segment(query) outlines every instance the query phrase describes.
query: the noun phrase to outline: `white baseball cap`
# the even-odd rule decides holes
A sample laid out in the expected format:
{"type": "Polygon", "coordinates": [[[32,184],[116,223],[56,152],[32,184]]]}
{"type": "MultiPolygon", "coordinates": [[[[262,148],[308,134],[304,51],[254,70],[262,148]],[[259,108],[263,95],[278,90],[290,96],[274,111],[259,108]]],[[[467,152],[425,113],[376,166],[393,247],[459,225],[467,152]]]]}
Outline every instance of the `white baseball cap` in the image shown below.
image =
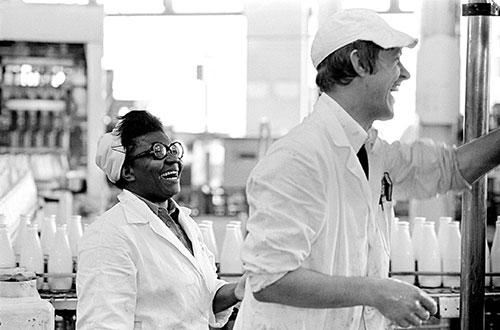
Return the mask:
{"type": "Polygon", "coordinates": [[[396,47],[407,47],[412,48],[417,44],[418,39],[412,37],[405,33],[394,29],[375,12],[368,9],[348,9],[336,13],[331,16],[324,25],[320,27],[313,41],[311,51],[311,56],[314,67],[316,67],[329,55],[346,45],[358,40],[372,41],[379,46],[385,49],[396,47]]]}

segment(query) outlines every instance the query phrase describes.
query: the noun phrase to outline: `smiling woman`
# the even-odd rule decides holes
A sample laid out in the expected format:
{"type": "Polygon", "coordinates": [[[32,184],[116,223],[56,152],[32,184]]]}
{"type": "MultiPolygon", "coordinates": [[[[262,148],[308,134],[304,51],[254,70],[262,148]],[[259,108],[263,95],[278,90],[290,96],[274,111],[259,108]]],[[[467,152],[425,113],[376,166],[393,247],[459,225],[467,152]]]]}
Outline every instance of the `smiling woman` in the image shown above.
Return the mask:
{"type": "Polygon", "coordinates": [[[78,301],[77,312],[77,328],[81,330],[98,328],[129,329],[145,328],[180,329],[206,329],[210,326],[222,327],[232,313],[232,306],[242,298],[244,279],[237,283],[228,283],[217,278],[214,257],[206,246],[196,223],[189,215],[191,211],[178,205],[172,198],[180,192],[183,149],[180,143],[172,141],[164,131],[162,122],[147,111],[133,110],[119,118],[119,122],[113,131],[104,135],[98,143],[96,163],[106,174],[111,182],[123,190],[118,197],[119,202],[90,225],[79,243],[77,286],[78,301]],[[126,308],[115,308],[119,304],[126,308]]]}
{"type": "Polygon", "coordinates": [[[150,201],[157,203],[163,203],[180,192],[180,185],[179,180],[183,165],[179,156],[183,156],[180,153],[168,152],[163,153],[163,157],[157,157],[158,154],[151,150],[156,146],[163,145],[172,145],[170,138],[162,131],[156,131],[139,136],[134,139],[135,145],[130,148],[130,156],[127,156],[122,168],[122,182],[125,188],[150,201]]]}

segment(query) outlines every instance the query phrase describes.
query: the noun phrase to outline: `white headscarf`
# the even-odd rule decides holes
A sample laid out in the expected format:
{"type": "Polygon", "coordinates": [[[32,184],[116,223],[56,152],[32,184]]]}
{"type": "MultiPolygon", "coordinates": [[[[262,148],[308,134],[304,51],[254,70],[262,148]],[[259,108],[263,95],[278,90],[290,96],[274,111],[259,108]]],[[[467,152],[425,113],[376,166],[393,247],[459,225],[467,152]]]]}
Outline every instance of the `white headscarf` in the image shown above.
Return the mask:
{"type": "Polygon", "coordinates": [[[98,141],[96,156],[95,160],[97,165],[107,176],[111,182],[115,183],[121,178],[121,169],[125,159],[126,154],[125,149],[121,144],[121,138],[117,130],[115,128],[112,132],[104,134],[98,141]]]}

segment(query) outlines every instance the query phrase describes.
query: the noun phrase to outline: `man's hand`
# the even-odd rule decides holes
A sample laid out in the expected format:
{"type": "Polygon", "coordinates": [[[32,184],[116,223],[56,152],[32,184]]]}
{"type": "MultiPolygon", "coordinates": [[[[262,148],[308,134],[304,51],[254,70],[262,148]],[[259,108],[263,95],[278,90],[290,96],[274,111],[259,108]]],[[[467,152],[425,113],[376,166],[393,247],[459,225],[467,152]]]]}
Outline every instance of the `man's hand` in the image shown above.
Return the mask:
{"type": "Polygon", "coordinates": [[[244,296],[246,279],[247,279],[248,275],[243,275],[239,280],[235,288],[234,293],[237,299],[240,301],[242,300],[244,296]]]}
{"type": "Polygon", "coordinates": [[[395,324],[401,327],[420,326],[422,322],[428,320],[430,316],[437,313],[437,303],[427,293],[417,287],[395,279],[385,279],[380,281],[374,291],[375,292],[373,306],[378,309],[381,313],[395,324]]]}

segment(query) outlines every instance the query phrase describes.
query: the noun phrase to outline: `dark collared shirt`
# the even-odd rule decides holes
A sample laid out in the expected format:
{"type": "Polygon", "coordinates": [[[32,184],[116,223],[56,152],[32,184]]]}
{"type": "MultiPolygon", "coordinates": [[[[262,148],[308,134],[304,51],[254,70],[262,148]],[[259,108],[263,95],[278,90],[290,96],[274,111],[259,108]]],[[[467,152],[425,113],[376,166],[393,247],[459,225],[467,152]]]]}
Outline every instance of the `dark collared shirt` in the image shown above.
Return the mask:
{"type": "Polygon", "coordinates": [[[179,222],[179,210],[172,199],[168,199],[165,203],[160,204],[154,203],[138,195],[135,195],[140,199],[146,203],[146,204],[166,225],[192,254],[193,254],[192,244],[189,238],[179,222]]]}

